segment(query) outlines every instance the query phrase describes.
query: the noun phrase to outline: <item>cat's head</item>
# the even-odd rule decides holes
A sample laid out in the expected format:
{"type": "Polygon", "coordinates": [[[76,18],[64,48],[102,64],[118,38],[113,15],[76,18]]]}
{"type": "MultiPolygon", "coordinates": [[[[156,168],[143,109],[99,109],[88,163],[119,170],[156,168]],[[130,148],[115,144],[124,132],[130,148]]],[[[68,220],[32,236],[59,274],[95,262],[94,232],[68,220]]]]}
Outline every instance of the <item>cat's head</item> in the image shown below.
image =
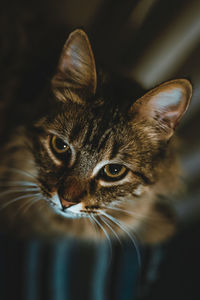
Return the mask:
{"type": "MultiPolygon", "coordinates": [[[[54,221],[62,225],[62,230],[81,232],[89,236],[89,227],[93,221],[102,232],[106,230],[111,233],[140,227],[141,223],[160,220],[156,226],[165,222],[160,216],[160,209],[156,210],[154,204],[158,194],[166,194],[172,189],[177,174],[172,146],[170,141],[176,127],[188,107],[191,96],[191,85],[187,79],[179,79],[166,82],[156,87],[138,99],[132,99],[132,105],[123,111],[116,105],[104,98],[100,92],[96,93],[98,83],[94,57],[87,35],[82,30],[76,30],[69,37],[63,49],[58,65],[57,72],[52,81],[52,87],[57,103],[53,112],[40,120],[35,126],[36,130],[32,140],[33,144],[32,148],[38,170],[38,181],[43,195],[51,209],[54,221]],[[70,221],[70,230],[68,226],[70,221]]],[[[120,101],[123,105],[123,97],[120,101]]]]}

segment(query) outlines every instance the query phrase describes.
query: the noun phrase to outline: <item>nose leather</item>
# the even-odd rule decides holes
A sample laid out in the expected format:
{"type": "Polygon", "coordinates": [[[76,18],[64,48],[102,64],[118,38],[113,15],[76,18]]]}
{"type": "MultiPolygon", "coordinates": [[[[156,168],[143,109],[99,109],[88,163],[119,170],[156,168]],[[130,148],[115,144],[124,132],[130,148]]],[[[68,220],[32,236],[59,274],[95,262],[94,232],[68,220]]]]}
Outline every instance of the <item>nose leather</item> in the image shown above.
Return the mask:
{"type": "Polygon", "coordinates": [[[75,177],[68,177],[59,189],[59,191],[58,192],[62,207],[64,208],[68,208],[73,205],[80,203],[81,199],[85,193],[84,190],[84,184],[79,180],[75,177]]]}
{"type": "Polygon", "coordinates": [[[61,204],[63,208],[63,209],[68,208],[78,203],[73,202],[70,202],[60,197],[61,204]]]}

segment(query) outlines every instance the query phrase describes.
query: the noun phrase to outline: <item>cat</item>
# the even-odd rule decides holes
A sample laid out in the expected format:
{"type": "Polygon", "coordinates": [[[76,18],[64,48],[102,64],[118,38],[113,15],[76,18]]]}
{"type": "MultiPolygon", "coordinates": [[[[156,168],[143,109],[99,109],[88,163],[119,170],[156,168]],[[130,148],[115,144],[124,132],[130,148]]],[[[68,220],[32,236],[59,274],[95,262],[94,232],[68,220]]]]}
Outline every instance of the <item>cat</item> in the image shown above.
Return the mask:
{"type": "Polygon", "coordinates": [[[111,83],[115,75],[110,78],[97,71],[93,52],[87,34],[82,30],[77,29],[71,33],[65,44],[60,57],[56,73],[51,82],[51,88],[46,97],[42,95],[40,100],[47,104],[45,114],[38,113],[38,118],[32,123],[16,128],[6,139],[0,150],[1,163],[0,168],[1,189],[0,198],[0,227],[3,232],[24,236],[32,234],[39,236],[72,236],[85,239],[99,239],[109,235],[116,238],[134,233],[144,242],[151,243],[159,242],[171,236],[175,229],[175,218],[164,198],[174,190],[178,190],[180,173],[176,155],[176,142],[173,136],[176,127],[189,106],[193,88],[187,79],[175,79],[161,84],[136,99],[119,79],[115,85],[111,83]]]}

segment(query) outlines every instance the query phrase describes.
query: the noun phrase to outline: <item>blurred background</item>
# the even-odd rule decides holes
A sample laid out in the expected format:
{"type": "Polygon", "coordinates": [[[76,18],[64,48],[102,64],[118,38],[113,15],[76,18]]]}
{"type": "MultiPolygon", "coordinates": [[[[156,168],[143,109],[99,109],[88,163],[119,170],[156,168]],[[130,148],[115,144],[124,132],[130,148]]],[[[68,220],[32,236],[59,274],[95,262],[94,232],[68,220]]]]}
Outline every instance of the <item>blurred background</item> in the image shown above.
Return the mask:
{"type": "MultiPolygon", "coordinates": [[[[60,52],[69,33],[76,28],[83,28],[89,36],[98,63],[109,70],[129,76],[136,81],[146,90],[166,80],[181,77],[185,77],[191,80],[194,88],[194,92],[191,105],[178,130],[181,141],[180,154],[186,191],[174,205],[179,220],[179,230],[176,236],[164,246],[164,257],[159,260],[160,249],[153,251],[153,257],[144,271],[143,282],[142,292],[139,299],[200,299],[199,282],[200,254],[200,111],[200,0],[123,0],[43,0],[27,1],[20,0],[16,1],[1,1],[0,20],[0,114],[0,134],[19,123],[25,119],[31,103],[36,99],[55,70],[60,52]],[[159,270],[155,266],[155,260],[159,261],[159,270]]],[[[97,299],[133,299],[133,296],[111,294],[106,298],[102,297],[97,299]]],[[[89,299],[78,296],[74,299],[89,299]]]]}

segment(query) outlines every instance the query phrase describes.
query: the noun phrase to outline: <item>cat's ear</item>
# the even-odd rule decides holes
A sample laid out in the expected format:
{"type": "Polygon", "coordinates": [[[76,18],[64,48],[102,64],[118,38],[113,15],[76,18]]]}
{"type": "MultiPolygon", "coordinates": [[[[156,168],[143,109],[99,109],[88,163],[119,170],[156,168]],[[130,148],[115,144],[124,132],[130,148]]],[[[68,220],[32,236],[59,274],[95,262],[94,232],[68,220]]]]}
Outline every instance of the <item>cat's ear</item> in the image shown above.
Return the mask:
{"type": "Polygon", "coordinates": [[[131,114],[137,119],[135,120],[149,121],[152,126],[155,127],[161,138],[166,139],[166,140],[170,138],[174,132],[174,131],[180,120],[186,111],[189,105],[192,94],[192,87],[189,81],[185,79],[177,79],[175,80],[168,81],[147,92],[144,96],[137,100],[131,108],[131,114]]]}
{"type": "Polygon", "coordinates": [[[66,91],[71,89],[71,92],[83,90],[88,94],[95,94],[96,90],[97,80],[96,69],[94,57],[90,43],[87,35],[84,31],[80,30],[74,30],[69,36],[63,48],[57,68],[57,72],[52,81],[53,89],[64,89],[66,93],[66,91]]]}

